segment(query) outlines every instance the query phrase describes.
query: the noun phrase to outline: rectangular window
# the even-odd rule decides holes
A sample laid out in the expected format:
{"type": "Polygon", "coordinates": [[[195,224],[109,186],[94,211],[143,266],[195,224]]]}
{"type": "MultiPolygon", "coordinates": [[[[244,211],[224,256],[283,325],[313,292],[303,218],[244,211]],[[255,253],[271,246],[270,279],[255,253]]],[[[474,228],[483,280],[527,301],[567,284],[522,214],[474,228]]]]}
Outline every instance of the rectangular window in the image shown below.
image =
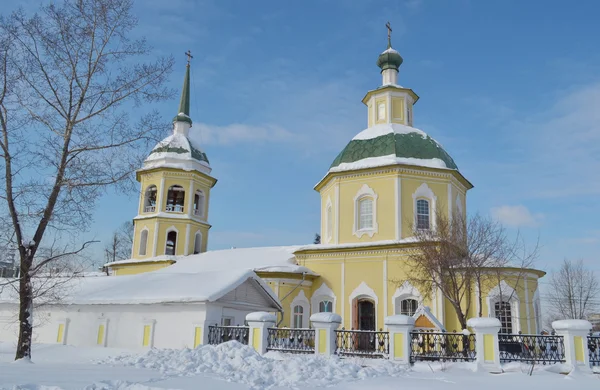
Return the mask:
{"type": "Polygon", "coordinates": [[[426,200],[420,199],[416,201],[417,222],[417,229],[430,229],[430,221],[429,202],[426,200]]]}
{"type": "Polygon", "coordinates": [[[501,325],[500,333],[510,334],[513,332],[512,319],[512,313],[511,306],[509,302],[496,302],[494,305],[496,319],[497,317],[500,321],[501,325]]]}
{"type": "Polygon", "coordinates": [[[371,199],[362,199],[359,204],[359,213],[360,217],[359,224],[359,229],[371,229],[373,225],[373,204],[371,199]]]}

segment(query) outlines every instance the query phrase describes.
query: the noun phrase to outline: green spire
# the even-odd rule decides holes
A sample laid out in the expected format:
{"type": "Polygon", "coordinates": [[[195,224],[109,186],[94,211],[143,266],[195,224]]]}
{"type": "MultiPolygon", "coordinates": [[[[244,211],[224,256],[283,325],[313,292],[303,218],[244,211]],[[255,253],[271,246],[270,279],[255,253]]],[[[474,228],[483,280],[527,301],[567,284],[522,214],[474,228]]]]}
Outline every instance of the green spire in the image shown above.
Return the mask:
{"type": "Polygon", "coordinates": [[[190,68],[189,59],[188,59],[181,97],[178,112],[176,116],[173,120],[174,122],[178,121],[185,122],[189,123],[191,126],[192,121],[189,115],[190,111],[190,68]]]}

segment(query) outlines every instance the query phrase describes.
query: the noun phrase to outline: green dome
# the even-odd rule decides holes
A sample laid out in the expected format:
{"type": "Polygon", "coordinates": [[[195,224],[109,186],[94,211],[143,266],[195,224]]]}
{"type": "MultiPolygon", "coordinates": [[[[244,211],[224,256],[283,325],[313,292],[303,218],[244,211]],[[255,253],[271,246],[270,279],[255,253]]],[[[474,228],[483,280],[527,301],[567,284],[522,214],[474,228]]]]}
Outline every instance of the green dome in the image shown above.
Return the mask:
{"type": "Polygon", "coordinates": [[[398,51],[390,47],[380,54],[377,60],[377,66],[381,68],[382,71],[386,69],[393,69],[398,70],[400,66],[403,62],[403,59],[398,51]]]}
{"type": "Polygon", "coordinates": [[[449,154],[435,140],[419,129],[399,124],[381,124],[366,129],[352,139],[331,164],[330,171],[343,171],[398,164],[412,165],[425,167],[458,170],[457,166],[449,154]]]}

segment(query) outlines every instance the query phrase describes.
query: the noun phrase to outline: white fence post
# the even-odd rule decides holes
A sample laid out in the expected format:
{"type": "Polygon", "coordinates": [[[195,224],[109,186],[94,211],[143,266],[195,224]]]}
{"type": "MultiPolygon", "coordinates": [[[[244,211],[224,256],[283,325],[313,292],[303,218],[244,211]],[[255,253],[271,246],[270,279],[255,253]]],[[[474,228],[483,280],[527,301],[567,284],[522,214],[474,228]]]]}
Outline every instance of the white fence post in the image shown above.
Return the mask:
{"type": "Polygon", "coordinates": [[[553,328],[558,336],[563,336],[565,351],[565,356],[566,364],[571,365],[573,371],[578,371],[591,372],[590,365],[587,335],[592,328],[592,324],[588,321],[584,320],[559,320],[552,323],[553,328]]]}
{"type": "Polygon", "coordinates": [[[324,313],[316,313],[310,316],[310,320],[315,330],[315,354],[320,355],[331,355],[335,354],[336,348],[336,336],[335,331],[340,326],[342,319],[338,314],[332,313],[324,313]]]}
{"type": "Polygon", "coordinates": [[[249,327],[248,342],[249,346],[253,347],[259,354],[263,355],[267,352],[268,338],[268,328],[274,327],[276,323],[276,315],[266,312],[254,312],[249,314],[245,317],[249,327]]]}
{"type": "Polygon", "coordinates": [[[389,359],[395,361],[402,363],[410,364],[411,346],[412,340],[411,333],[414,328],[415,320],[413,317],[404,315],[393,315],[385,318],[384,321],[389,333],[389,359]]]}
{"type": "Polygon", "coordinates": [[[487,371],[493,373],[498,373],[502,372],[500,363],[498,333],[501,328],[501,322],[496,318],[483,318],[472,318],[467,321],[467,326],[471,327],[475,332],[476,346],[475,344],[476,356],[476,361],[478,366],[487,371]]]}

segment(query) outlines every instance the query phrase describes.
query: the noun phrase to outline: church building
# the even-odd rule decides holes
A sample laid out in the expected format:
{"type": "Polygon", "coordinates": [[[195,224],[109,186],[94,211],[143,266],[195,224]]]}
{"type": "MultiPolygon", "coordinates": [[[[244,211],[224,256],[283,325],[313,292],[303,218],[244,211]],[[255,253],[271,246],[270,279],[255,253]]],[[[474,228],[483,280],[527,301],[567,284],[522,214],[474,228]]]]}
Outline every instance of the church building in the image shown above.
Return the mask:
{"type": "MultiPolygon", "coordinates": [[[[136,176],[141,186],[139,205],[134,221],[134,235],[131,259],[105,264],[110,276],[102,277],[110,282],[84,282],[83,294],[70,302],[74,305],[103,304],[102,315],[115,312],[114,305],[128,303],[118,309],[122,327],[130,327],[134,321],[140,337],[126,336],[123,343],[130,340],[147,345],[154,332],[162,337],[159,347],[193,347],[200,342],[198,330],[209,324],[235,325],[243,323],[244,313],[259,309],[276,313],[279,327],[310,328],[309,315],[320,312],[333,312],[342,316],[342,326],[348,329],[373,330],[384,328],[384,317],[396,314],[414,315],[417,327],[441,331],[461,331],[460,323],[452,305],[439,290],[423,291],[406,281],[411,271],[407,254],[419,249],[420,242],[414,238],[414,229],[436,230],[436,215],[466,218],[468,193],[473,187],[447,151],[425,132],[414,127],[414,108],[420,97],[412,89],[399,84],[398,75],[404,58],[392,47],[389,35],[387,47],[377,59],[382,84],[367,92],[363,98],[367,128],[355,135],[324,171],[324,175],[314,188],[320,196],[321,244],[247,248],[207,251],[210,227],[209,218],[211,190],[216,184],[207,155],[189,134],[194,131],[190,110],[190,70],[187,64],[178,112],[173,121],[173,133],[153,147],[136,176]],[[139,308],[133,304],[144,303],[144,291],[154,290],[154,281],[161,281],[155,287],[166,291],[153,293],[152,307],[139,308]],[[200,300],[204,311],[202,317],[195,314],[200,300]],[[94,291],[102,291],[105,297],[99,301],[94,291]],[[168,334],[177,334],[176,342],[169,342],[168,334]],[[223,285],[216,282],[219,277],[228,282],[223,285]],[[169,283],[179,284],[168,292],[169,283]],[[152,313],[164,313],[160,320],[152,313]]],[[[476,317],[481,309],[484,316],[500,317],[503,333],[537,333],[542,329],[538,280],[546,274],[538,269],[500,269],[498,283],[479,289],[473,287],[468,317],[476,317]]],[[[65,313],[45,325],[52,335],[64,328],[70,310],[66,304],[65,313]]]]}

